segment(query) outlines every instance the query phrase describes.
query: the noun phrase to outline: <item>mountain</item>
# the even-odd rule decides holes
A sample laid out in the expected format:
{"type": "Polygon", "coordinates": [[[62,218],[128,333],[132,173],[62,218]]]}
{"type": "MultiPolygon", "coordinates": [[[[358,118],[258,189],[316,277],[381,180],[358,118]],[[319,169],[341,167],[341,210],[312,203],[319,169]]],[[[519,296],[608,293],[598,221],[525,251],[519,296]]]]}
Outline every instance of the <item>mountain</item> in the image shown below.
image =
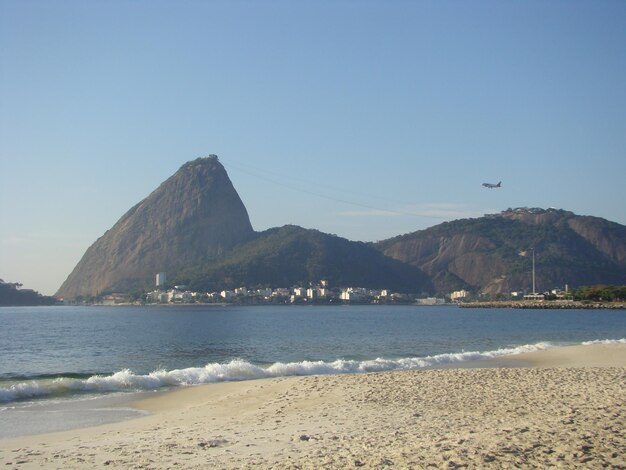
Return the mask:
{"type": "Polygon", "coordinates": [[[212,156],[187,163],[146,198],[130,210],[109,230],[89,248],[57,293],[58,297],[71,298],[115,292],[129,293],[154,287],[155,273],[165,271],[169,280],[177,284],[185,284],[194,289],[210,291],[242,286],[265,285],[282,288],[327,278],[334,286],[343,285],[393,289],[404,292],[419,292],[432,290],[431,282],[419,269],[388,257],[371,245],[293,226],[277,228],[258,233],[253,230],[244,206],[217,157],[212,156]]]}
{"type": "Polygon", "coordinates": [[[218,158],[214,155],[186,163],[146,198],[132,208],[109,230],[90,247],[58,291],[55,296],[70,298],[93,295],[106,292],[129,292],[153,286],[156,272],[164,271],[173,279],[180,270],[218,257],[240,243],[250,240],[255,236],[246,209],[218,158]]]}
{"type": "Polygon", "coordinates": [[[589,285],[601,283],[624,284],[626,280],[626,227],[597,217],[579,216],[565,210],[517,208],[480,218],[453,221],[377,243],[376,247],[386,255],[419,268],[428,274],[437,290],[443,292],[464,288],[479,292],[495,294],[521,290],[532,291],[532,271],[531,248],[535,250],[536,280],[537,291],[544,291],[555,287],[589,285]]]}
{"type": "Polygon", "coordinates": [[[564,285],[576,286],[603,283],[624,284],[626,279],[626,227],[597,217],[579,216],[567,211],[521,208],[479,218],[458,220],[373,244],[355,242],[314,230],[289,225],[257,233],[253,230],[246,209],[217,157],[213,155],[186,163],[146,198],[123,215],[119,221],[89,248],[57,293],[58,297],[71,298],[115,292],[132,293],[154,287],[155,273],[165,271],[171,283],[186,284],[193,289],[211,291],[246,285],[284,287],[326,279],[334,286],[353,286],[389,289],[409,293],[445,293],[462,288],[494,294],[532,289],[531,258],[520,256],[520,252],[535,253],[537,289],[541,291],[564,285]]]}
{"type": "Polygon", "coordinates": [[[280,286],[287,287],[297,284],[306,286],[308,282],[326,279],[333,286],[357,286],[375,288],[388,288],[399,292],[416,293],[432,290],[432,286],[426,275],[417,268],[388,257],[369,244],[350,241],[344,238],[292,225],[288,225],[258,233],[255,239],[242,245],[211,262],[190,267],[187,273],[181,274],[181,281],[196,290],[212,290],[242,286],[280,286]]]}

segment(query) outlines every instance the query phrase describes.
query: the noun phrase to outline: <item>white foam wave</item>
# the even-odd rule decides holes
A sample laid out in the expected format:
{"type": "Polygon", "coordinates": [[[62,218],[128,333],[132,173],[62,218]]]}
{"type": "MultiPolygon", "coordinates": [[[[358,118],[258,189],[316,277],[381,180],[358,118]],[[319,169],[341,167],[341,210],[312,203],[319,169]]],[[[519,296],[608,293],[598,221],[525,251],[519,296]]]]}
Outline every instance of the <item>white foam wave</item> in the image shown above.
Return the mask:
{"type": "MultiPolygon", "coordinates": [[[[0,388],[0,401],[5,403],[28,399],[60,397],[80,393],[97,393],[157,390],[161,388],[234,381],[291,376],[374,372],[416,369],[499,357],[548,349],[556,346],[547,342],[533,344],[484,352],[473,351],[469,352],[450,353],[424,357],[391,359],[380,358],[362,361],[338,359],[332,362],[318,361],[308,361],[284,363],[278,362],[266,367],[261,367],[241,359],[236,359],[226,363],[214,363],[201,367],[172,370],[158,370],[146,375],[138,375],[127,369],[106,376],[96,375],[86,379],[60,378],[49,381],[33,381],[16,384],[6,388],[0,388]]],[[[619,340],[603,340],[624,343],[626,339],[619,340]]],[[[597,342],[586,342],[585,344],[594,344],[597,342]]]]}
{"type": "Polygon", "coordinates": [[[626,338],[621,338],[623,339],[618,339],[614,340],[610,339],[601,340],[597,340],[582,342],[583,345],[588,345],[603,344],[607,345],[614,344],[626,344],[626,338]]]}

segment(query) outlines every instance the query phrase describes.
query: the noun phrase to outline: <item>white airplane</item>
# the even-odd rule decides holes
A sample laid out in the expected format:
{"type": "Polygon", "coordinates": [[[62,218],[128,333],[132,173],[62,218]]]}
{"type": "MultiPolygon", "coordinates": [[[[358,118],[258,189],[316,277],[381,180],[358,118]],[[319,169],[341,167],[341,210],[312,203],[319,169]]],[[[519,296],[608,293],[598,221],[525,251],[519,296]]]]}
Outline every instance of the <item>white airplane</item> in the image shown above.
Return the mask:
{"type": "Polygon", "coordinates": [[[488,183],[483,183],[482,186],[491,189],[496,188],[500,188],[501,186],[501,181],[496,184],[488,183]]]}

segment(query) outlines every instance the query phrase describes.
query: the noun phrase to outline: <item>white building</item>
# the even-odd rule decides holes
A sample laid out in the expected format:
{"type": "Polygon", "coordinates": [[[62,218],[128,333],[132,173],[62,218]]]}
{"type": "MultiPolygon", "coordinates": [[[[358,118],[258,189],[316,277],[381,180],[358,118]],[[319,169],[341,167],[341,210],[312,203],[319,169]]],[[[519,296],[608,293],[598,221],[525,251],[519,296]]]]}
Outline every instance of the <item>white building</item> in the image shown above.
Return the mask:
{"type": "Polygon", "coordinates": [[[285,288],[278,288],[272,292],[272,296],[275,297],[289,297],[291,293],[289,289],[285,288]]]}
{"type": "Polygon", "coordinates": [[[156,285],[157,287],[161,287],[165,285],[166,281],[166,272],[160,272],[156,274],[156,285]]]}
{"type": "Polygon", "coordinates": [[[469,297],[470,293],[464,289],[459,291],[455,291],[450,294],[450,297],[453,302],[456,301],[469,297]]]}
{"type": "Polygon", "coordinates": [[[530,293],[532,294],[528,294],[524,295],[524,299],[527,300],[541,301],[545,300],[545,296],[544,294],[534,293],[530,293]]]}
{"type": "Polygon", "coordinates": [[[340,300],[355,302],[360,302],[366,300],[366,293],[365,289],[357,288],[350,288],[346,289],[343,289],[340,294],[340,300]]]}
{"type": "Polygon", "coordinates": [[[433,297],[429,297],[427,298],[417,299],[415,304],[422,305],[440,305],[445,304],[445,299],[442,299],[433,297]]]}
{"type": "Polygon", "coordinates": [[[233,291],[225,290],[220,292],[220,294],[223,299],[227,300],[231,300],[235,295],[233,291]]]}

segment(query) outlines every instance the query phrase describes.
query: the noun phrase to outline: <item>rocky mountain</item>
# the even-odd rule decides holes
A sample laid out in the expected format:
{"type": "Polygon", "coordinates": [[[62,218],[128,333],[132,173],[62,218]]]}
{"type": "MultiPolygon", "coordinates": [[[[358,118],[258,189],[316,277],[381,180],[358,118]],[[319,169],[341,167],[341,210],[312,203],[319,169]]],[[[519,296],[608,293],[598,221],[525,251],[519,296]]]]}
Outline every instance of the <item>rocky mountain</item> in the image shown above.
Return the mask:
{"type": "Polygon", "coordinates": [[[218,257],[240,243],[248,241],[255,237],[246,209],[218,158],[214,155],[186,163],[171,177],[164,182],[146,198],[132,208],[109,230],[92,245],[57,292],[56,296],[70,298],[93,295],[108,292],[130,292],[154,285],[155,273],[165,271],[174,279],[180,270],[218,257]]]}
{"type": "Polygon", "coordinates": [[[476,219],[467,219],[444,223],[430,228],[380,242],[376,246],[386,255],[419,268],[428,274],[437,290],[443,292],[464,288],[494,294],[521,290],[532,291],[532,274],[531,248],[535,250],[536,280],[537,291],[542,291],[566,285],[575,286],[603,283],[626,284],[626,227],[597,217],[579,216],[565,210],[517,208],[476,219]]]}
{"type": "Polygon", "coordinates": [[[217,157],[212,156],[187,163],[144,200],[131,209],[109,230],[89,248],[57,293],[58,297],[71,298],[115,292],[129,293],[154,287],[155,273],[165,271],[169,280],[176,284],[185,284],[196,290],[210,291],[242,286],[266,285],[278,287],[327,279],[334,285],[389,288],[404,292],[430,291],[432,287],[427,277],[417,268],[387,257],[370,245],[294,226],[287,226],[258,233],[254,232],[243,204],[217,157]]]}

